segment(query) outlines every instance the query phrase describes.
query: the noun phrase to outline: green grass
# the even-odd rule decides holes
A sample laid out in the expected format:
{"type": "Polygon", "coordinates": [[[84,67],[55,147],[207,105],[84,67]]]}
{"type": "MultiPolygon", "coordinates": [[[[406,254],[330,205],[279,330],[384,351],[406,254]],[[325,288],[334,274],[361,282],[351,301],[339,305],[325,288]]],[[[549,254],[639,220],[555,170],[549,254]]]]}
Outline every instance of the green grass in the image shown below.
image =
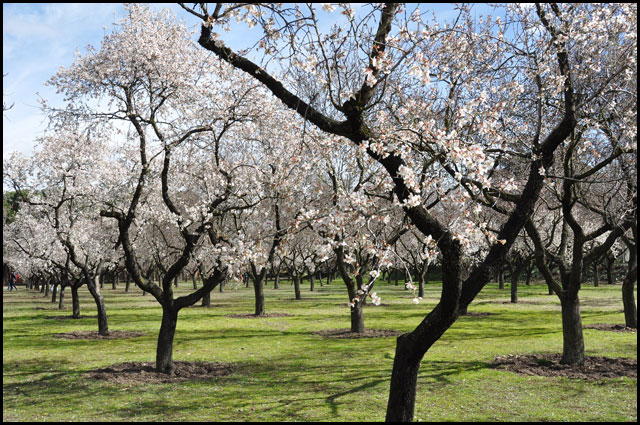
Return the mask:
{"type": "MultiPolygon", "coordinates": [[[[180,311],[174,346],[174,361],[224,361],[238,366],[236,373],[216,379],[167,384],[121,386],[85,378],[81,373],[125,361],[153,361],[162,310],[150,295],[142,297],[140,290],[103,289],[111,330],[130,330],[146,332],[144,337],[114,340],[65,340],[52,337],[54,333],[97,329],[97,319],[49,320],[50,316],[70,314],[71,296],[66,296],[66,310],[60,312],[49,299],[20,287],[19,292],[3,293],[3,421],[384,421],[396,338],[328,339],[310,334],[314,330],[349,327],[346,289],[340,280],[311,292],[305,283],[302,301],[293,300],[293,288],[283,281],[279,290],[266,289],[266,313],[287,313],[293,316],[255,319],[227,318],[226,313],[253,313],[253,289],[244,287],[212,293],[212,309],[190,308],[180,311]]],[[[519,305],[509,304],[509,289],[499,290],[496,284],[489,284],[469,307],[469,312],[491,312],[492,316],[460,318],[429,351],[422,362],[418,383],[415,419],[425,421],[637,421],[637,379],[622,378],[593,381],[520,375],[488,367],[495,356],[511,354],[558,353],[562,348],[560,308],[557,297],[547,295],[546,285],[520,286],[519,305]]],[[[365,307],[365,325],[370,328],[412,331],[437,301],[441,287],[437,282],[428,284],[425,298],[419,306],[411,303],[412,295],[400,286],[377,285],[374,290],[381,295],[383,305],[365,307]]],[[[583,323],[624,323],[620,285],[582,288],[581,293],[583,323]]],[[[587,355],[637,358],[637,334],[584,329],[587,355]]],[[[95,305],[84,287],[81,291],[81,315],[95,315],[95,305]]],[[[177,294],[186,293],[191,284],[182,282],[177,294]]]]}

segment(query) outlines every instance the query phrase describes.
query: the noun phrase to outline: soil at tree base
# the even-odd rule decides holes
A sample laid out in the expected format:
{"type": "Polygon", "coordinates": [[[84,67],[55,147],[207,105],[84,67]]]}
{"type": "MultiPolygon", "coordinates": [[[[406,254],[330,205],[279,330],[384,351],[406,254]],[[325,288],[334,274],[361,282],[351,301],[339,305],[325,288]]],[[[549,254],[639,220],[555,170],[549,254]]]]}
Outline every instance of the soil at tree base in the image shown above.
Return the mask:
{"type": "Polygon", "coordinates": [[[560,364],[561,354],[536,354],[532,355],[509,355],[496,357],[491,364],[491,368],[502,369],[527,375],[554,377],[563,377],[576,379],[595,380],[603,378],[611,378],[624,377],[637,378],[637,360],[628,358],[610,358],[594,356],[587,356],[583,365],[568,365],[560,364]]]}

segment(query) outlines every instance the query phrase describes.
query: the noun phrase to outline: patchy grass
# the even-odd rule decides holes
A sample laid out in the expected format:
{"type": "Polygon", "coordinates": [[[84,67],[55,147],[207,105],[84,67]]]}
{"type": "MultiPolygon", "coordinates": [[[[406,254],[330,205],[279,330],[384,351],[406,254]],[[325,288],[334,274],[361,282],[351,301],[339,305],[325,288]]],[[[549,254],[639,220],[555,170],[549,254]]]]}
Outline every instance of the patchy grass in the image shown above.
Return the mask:
{"type": "MultiPolygon", "coordinates": [[[[118,363],[153,361],[162,311],[151,295],[143,296],[137,288],[127,295],[122,288],[113,291],[107,283],[104,291],[111,330],[143,332],[143,336],[127,339],[91,340],[54,338],[57,333],[97,330],[97,320],[92,317],[73,320],[49,320],[53,316],[70,315],[70,292],[66,298],[67,310],[60,311],[40,294],[20,288],[18,292],[3,292],[3,421],[384,421],[395,345],[395,337],[351,339],[324,338],[311,332],[350,327],[346,291],[340,280],[310,292],[304,284],[303,300],[295,301],[289,282],[281,282],[280,290],[266,289],[266,313],[285,313],[292,316],[257,318],[225,317],[253,312],[253,289],[241,287],[212,292],[212,308],[191,307],[180,312],[174,347],[174,361],[228,362],[238,367],[233,374],[214,379],[162,384],[119,385],[87,378],[85,372],[118,363]]],[[[520,304],[509,304],[509,284],[504,291],[490,283],[470,306],[468,311],[492,315],[461,317],[427,353],[420,369],[415,416],[422,421],[637,421],[637,380],[628,378],[604,379],[593,381],[520,375],[488,367],[494,357],[511,354],[556,353],[563,349],[559,300],[541,284],[520,287],[520,304]]],[[[365,323],[368,328],[412,331],[436,303],[441,289],[438,282],[428,284],[425,299],[417,306],[411,302],[412,294],[399,286],[380,284],[374,289],[382,297],[383,306],[365,306],[365,323]]],[[[582,288],[581,292],[583,324],[623,323],[620,285],[582,288]]],[[[587,355],[637,358],[637,334],[584,329],[587,355]]],[[[81,314],[95,317],[95,305],[84,287],[81,291],[81,314]]],[[[177,294],[186,293],[192,283],[182,283],[177,294]]]]}

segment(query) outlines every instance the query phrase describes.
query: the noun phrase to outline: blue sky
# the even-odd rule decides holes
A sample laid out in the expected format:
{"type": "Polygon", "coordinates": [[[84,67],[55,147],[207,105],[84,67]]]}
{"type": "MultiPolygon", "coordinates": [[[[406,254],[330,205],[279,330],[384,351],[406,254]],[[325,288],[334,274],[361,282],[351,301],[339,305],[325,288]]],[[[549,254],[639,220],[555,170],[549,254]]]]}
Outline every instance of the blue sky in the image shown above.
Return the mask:
{"type": "MultiPolygon", "coordinates": [[[[76,47],[83,53],[88,43],[98,47],[105,33],[111,30],[112,23],[120,21],[124,13],[123,3],[92,4],[66,3],[62,4],[3,3],[3,76],[3,103],[14,104],[12,109],[3,113],[3,156],[13,151],[19,151],[29,155],[33,150],[36,138],[42,135],[47,125],[39,108],[38,95],[47,99],[52,106],[61,105],[62,97],[43,84],[62,66],[67,67],[73,62],[76,47]]],[[[167,7],[188,23],[188,28],[199,30],[199,21],[175,4],[151,4],[152,8],[159,9],[167,7]]],[[[422,11],[436,10],[439,19],[448,19],[455,13],[451,4],[430,4],[423,6],[422,11]]],[[[234,28],[233,38],[224,33],[223,38],[232,48],[242,47],[234,42],[243,40],[242,34],[234,28]]],[[[477,11],[488,12],[487,7],[480,7],[477,11]]]]}

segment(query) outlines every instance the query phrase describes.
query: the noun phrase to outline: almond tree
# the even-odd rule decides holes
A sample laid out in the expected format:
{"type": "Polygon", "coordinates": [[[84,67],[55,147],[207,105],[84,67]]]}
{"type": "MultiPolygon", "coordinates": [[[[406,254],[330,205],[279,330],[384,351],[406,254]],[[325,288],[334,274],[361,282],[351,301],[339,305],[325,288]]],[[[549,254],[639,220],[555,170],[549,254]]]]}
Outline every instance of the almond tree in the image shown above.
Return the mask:
{"type": "MultiPolygon", "coordinates": [[[[98,331],[100,335],[109,335],[105,303],[97,281],[103,269],[118,254],[110,249],[116,241],[110,238],[114,230],[98,216],[99,210],[93,195],[105,175],[106,144],[98,138],[88,139],[72,130],[61,130],[42,137],[33,156],[29,161],[13,159],[5,168],[5,179],[16,187],[30,194],[24,200],[29,206],[29,215],[42,226],[49,226],[63,248],[64,260],[49,259],[57,268],[56,286],[71,286],[73,298],[74,314],[79,313],[77,290],[82,282],[86,285],[96,304],[98,313],[98,331]],[[82,278],[71,282],[72,272],[69,266],[69,260],[82,273],[82,278]],[[20,164],[26,165],[21,170],[20,164]]],[[[35,237],[33,242],[48,244],[48,241],[35,237]]]]}
{"type": "Polygon", "coordinates": [[[268,115],[274,109],[271,100],[255,83],[197,47],[182,24],[176,22],[166,10],[157,14],[140,5],[127,5],[127,14],[115,32],[105,37],[99,50],[88,46],[86,56],[79,55],[69,68],[62,68],[49,82],[65,95],[67,106],[64,110],[49,109],[56,125],[65,126],[72,119],[77,120],[90,131],[107,133],[113,139],[115,176],[107,179],[109,187],[101,193],[103,205],[99,215],[115,219],[118,229],[117,246],[123,249],[126,269],[137,286],[154,297],[162,307],[163,313],[156,353],[156,371],[166,373],[174,372],[173,343],[179,310],[195,303],[229,276],[237,273],[245,246],[233,223],[233,213],[253,208],[263,200],[255,152],[263,152],[258,141],[246,139],[243,127],[268,115]],[[173,281],[193,261],[201,261],[203,286],[184,296],[174,298],[173,281]],[[158,272],[159,284],[151,280],[141,267],[143,263],[154,265],[158,272]]]}
{"type": "MultiPolygon", "coordinates": [[[[425,236],[430,235],[436,240],[443,264],[443,288],[440,301],[413,332],[398,337],[386,420],[412,420],[418,369],[424,354],[457,319],[460,307],[468,305],[492,277],[530,215],[544,185],[544,170],[552,165],[555,150],[572,134],[578,119],[577,112],[618,81],[632,65],[635,48],[635,6],[558,5],[508,6],[506,22],[485,18],[477,26],[465,6],[452,24],[425,23],[418,9],[404,15],[399,4],[391,3],[360,8],[358,15],[347,5],[337,6],[344,18],[327,33],[322,32],[314,6],[247,5],[182,6],[202,21],[199,45],[258,80],[286,105],[324,132],[341,137],[365,149],[368,155],[384,167],[393,182],[393,191],[408,217],[425,236]],[[464,281],[461,276],[462,236],[453,232],[426,208],[425,195],[438,193],[454,202],[465,192],[476,201],[494,205],[499,199],[504,217],[494,245],[464,281]],[[230,28],[234,19],[261,26],[263,36],[257,45],[265,55],[264,67],[228,47],[213,27],[230,28]],[[295,68],[307,70],[317,80],[314,87],[302,90],[285,70],[295,68]],[[516,160],[525,160],[525,173],[499,176],[493,172],[516,160]],[[266,64],[274,58],[287,65],[280,75],[266,64]],[[426,168],[443,175],[441,181],[421,178],[426,168]],[[310,94],[321,93],[328,102],[317,108],[310,94]],[[580,79],[580,94],[574,88],[574,79],[580,79]],[[460,189],[445,195],[456,184],[460,189]],[[517,192],[505,188],[513,184],[517,192]]],[[[325,5],[327,12],[336,7],[325,5]]]]}

